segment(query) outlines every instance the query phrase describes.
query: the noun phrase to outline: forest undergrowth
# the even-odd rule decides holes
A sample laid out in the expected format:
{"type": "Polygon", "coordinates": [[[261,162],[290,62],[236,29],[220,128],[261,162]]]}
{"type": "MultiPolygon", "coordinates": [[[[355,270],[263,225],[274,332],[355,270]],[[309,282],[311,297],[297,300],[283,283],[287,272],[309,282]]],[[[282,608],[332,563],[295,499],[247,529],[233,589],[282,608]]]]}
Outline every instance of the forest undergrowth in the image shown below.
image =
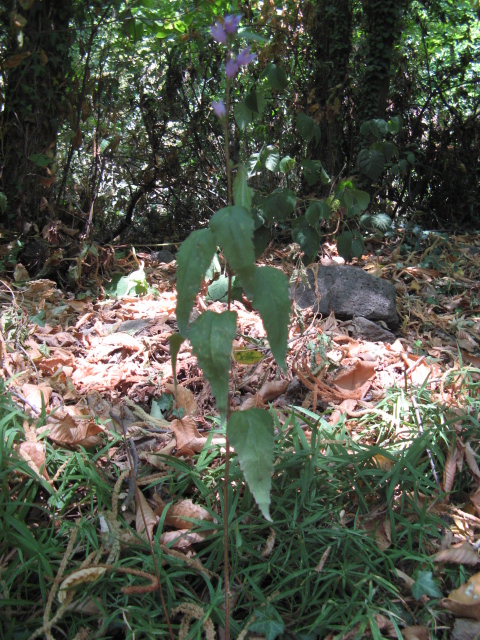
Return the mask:
{"type": "MultiPolygon", "coordinates": [[[[358,265],[395,283],[402,326],[394,343],[368,343],[352,335],[338,319],[317,317],[307,309],[292,315],[286,375],[274,365],[258,314],[240,302],[234,303],[239,319],[231,375],[230,408],[269,407],[276,428],[270,523],[261,515],[232,453],[228,507],[224,510],[225,434],[215,415],[211,394],[187,342],[177,356],[178,389],[174,388],[168,341],[175,329],[175,264],[159,265],[149,255],[116,254],[117,277],[77,296],[60,292],[52,281],[1,281],[2,374],[0,402],[0,637],[19,640],[37,637],[58,638],[221,638],[225,626],[223,514],[228,513],[231,588],[230,631],[232,637],[296,638],[462,638],[480,632],[480,577],[477,573],[480,523],[479,414],[480,359],[478,355],[480,257],[476,238],[438,238],[415,249],[404,244],[364,256],[358,265]],[[163,613],[160,590],[170,619],[163,613]]],[[[294,271],[286,250],[269,249],[266,262],[294,271]]],[[[204,287],[197,300],[197,308],[223,308],[204,287]]]]}

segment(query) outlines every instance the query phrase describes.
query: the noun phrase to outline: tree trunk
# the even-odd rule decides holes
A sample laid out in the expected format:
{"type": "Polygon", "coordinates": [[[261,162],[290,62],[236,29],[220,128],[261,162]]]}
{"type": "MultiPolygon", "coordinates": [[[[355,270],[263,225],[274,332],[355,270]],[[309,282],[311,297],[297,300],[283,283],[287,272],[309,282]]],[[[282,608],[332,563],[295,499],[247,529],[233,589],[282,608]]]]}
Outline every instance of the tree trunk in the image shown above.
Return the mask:
{"type": "MultiPolygon", "coordinates": [[[[46,203],[54,169],[57,135],[63,119],[64,94],[70,71],[70,48],[74,37],[68,28],[73,13],[72,0],[35,0],[29,9],[19,9],[20,18],[11,18],[8,51],[4,60],[5,103],[0,125],[2,163],[3,167],[2,187],[8,202],[5,222],[10,225],[16,224],[21,230],[26,221],[38,221],[43,217],[40,212],[46,203]]],[[[11,0],[7,3],[6,19],[19,14],[15,12],[16,3],[11,0]]]]}
{"type": "Polygon", "coordinates": [[[314,80],[315,99],[319,107],[321,134],[319,156],[328,173],[333,176],[340,172],[347,158],[348,152],[348,144],[345,138],[347,128],[346,123],[348,116],[347,96],[349,83],[349,64],[352,47],[352,0],[317,0],[313,34],[316,50],[317,69],[314,80]]]}

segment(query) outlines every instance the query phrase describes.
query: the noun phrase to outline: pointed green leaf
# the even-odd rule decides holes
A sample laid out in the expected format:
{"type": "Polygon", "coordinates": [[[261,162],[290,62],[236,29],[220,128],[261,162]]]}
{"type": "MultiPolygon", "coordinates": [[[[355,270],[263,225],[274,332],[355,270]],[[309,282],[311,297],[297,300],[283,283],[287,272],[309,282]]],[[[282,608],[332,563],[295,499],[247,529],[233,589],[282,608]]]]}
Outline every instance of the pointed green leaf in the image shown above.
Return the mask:
{"type": "Polygon", "coordinates": [[[302,138],[309,142],[315,137],[316,142],[318,143],[320,139],[320,128],[311,117],[306,115],[306,114],[302,112],[298,114],[296,124],[299,132],[302,138]]]}
{"type": "Polygon", "coordinates": [[[287,84],[287,79],[286,74],[284,69],[272,63],[269,65],[267,75],[268,81],[271,87],[276,90],[282,92],[286,88],[287,84]]]}
{"type": "Polygon", "coordinates": [[[263,226],[255,230],[254,235],[254,246],[255,258],[258,259],[266,249],[270,241],[271,237],[271,232],[269,228],[263,226]]]}
{"type": "Polygon", "coordinates": [[[351,232],[345,231],[340,234],[337,238],[337,249],[338,253],[346,262],[350,262],[353,256],[352,251],[352,247],[353,237],[351,232]]]}
{"type": "Polygon", "coordinates": [[[234,113],[235,120],[240,130],[243,131],[252,121],[252,112],[246,105],[244,101],[235,104],[234,113]]]}
{"type": "Polygon", "coordinates": [[[306,265],[315,260],[317,255],[320,243],[320,236],[313,226],[310,226],[304,215],[294,221],[292,225],[292,239],[299,244],[305,255],[304,261],[306,265]]]}
{"type": "Polygon", "coordinates": [[[253,193],[253,189],[247,185],[247,168],[243,165],[239,165],[233,184],[233,196],[235,205],[244,207],[249,211],[251,208],[253,193]]]}
{"type": "Polygon", "coordinates": [[[254,248],[253,241],[254,223],[252,215],[243,207],[239,206],[224,207],[216,212],[210,220],[210,227],[217,243],[222,247],[224,255],[231,268],[240,278],[247,295],[251,295],[253,289],[254,267],[254,248]]]}
{"type": "Polygon", "coordinates": [[[177,255],[177,302],[176,313],[180,333],[185,336],[191,311],[203,277],[209,267],[216,250],[215,238],[210,229],[202,229],[193,232],[182,244],[177,255]]]}
{"type": "Polygon", "coordinates": [[[262,115],[265,105],[265,97],[263,91],[256,91],[253,87],[252,89],[245,99],[245,106],[249,109],[254,113],[258,115],[262,115]]]}
{"type": "Polygon", "coordinates": [[[363,237],[358,229],[353,231],[352,238],[351,248],[352,256],[355,257],[360,258],[364,251],[365,246],[363,237]]]}
{"type": "Polygon", "coordinates": [[[170,335],[169,339],[170,351],[172,362],[172,368],[174,373],[174,377],[176,377],[176,368],[177,356],[182,343],[186,339],[178,333],[170,335]]]}
{"type": "Polygon", "coordinates": [[[271,349],[277,363],[285,370],[285,357],[287,348],[288,326],[291,304],[288,293],[289,284],[287,276],[281,271],[272,267],[256,267],[254,284],[253,307],[259,311],[268,339],[271,349]]]}
{"type": "Polygon", "coordinates": [[[273,472],[273,453],[274,437],[273,420],[269,412],[259,409],[250,409],[235,412],[230,416],[227,426],[227,435],[238,456],[240,465],[246,481],[263,515],[267,520],[272,521],[269,512],[271,484],[271,476],[273,472]]]}
{"type": "Polygon", "coordinates": [[[206,311],[197,318],[189,328],[188,337],[192,345],[193,351],[197,358],[199,366],[210,383],[220,416],[223,422],[226,417],[228,398],[229,372],[231,360],[232,344],[235,337],[237,316],[236,312],[228,311],[218,314],[211,311],[206,311]]]}

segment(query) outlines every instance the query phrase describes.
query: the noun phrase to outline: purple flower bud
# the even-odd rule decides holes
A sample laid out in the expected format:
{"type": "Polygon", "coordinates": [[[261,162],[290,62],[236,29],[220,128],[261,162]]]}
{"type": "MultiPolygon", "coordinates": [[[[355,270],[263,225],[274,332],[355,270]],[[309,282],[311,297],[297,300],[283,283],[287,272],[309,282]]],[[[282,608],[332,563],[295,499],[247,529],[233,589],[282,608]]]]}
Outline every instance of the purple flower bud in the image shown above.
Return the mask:
{"type": "Polygon", "coordinates": [[[224,30],[227,34],[232,35],[236,33],[239,23],[242,19],[242,15],[235,15],[227,15],[224,20],[224,24],[223,26],[224,30]]]}
{"type": "Polygon", "coordinates": [[[237,67],[243,66],[248,64],[252,62],[257,58],[256,54],[250,54],[250,46],[248,46],[239,53],[236,58],[236,63],[237,67]]]}
{"type": "Polygon", "coordinates": [[[223,27],[221,23],[216,22],[214,26],[210,28],[210,32],[214,40],[222,44],[227,44],[227,34],[223,27]]]}
{"type": "Polygon", "coordinates": [[[216,101],[212,102],[212,108],[216,116],[220,119],[221,119],[225,118],[226,114],[226,108],[224,102],[220,100],[220,101],[216,102],[216,101]]]}
{"type": "Polygon", "coordinates": [[[232,60],[234,59],[229,59],[226,64],[225,66],[225,70],[226,76],[228,79],[232,79],[236,74],[239,68],[237,61],[232,60]]]}

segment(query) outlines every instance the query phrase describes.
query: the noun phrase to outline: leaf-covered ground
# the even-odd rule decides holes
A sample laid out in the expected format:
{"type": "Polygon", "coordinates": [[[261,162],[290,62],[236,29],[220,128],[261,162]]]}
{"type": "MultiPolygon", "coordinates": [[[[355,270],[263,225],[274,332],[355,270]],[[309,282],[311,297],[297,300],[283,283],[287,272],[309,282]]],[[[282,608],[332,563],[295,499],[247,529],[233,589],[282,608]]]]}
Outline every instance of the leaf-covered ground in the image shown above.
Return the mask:
{"type": "MultiPolygon", "coordinates": [[[[354,324],[315,316],[308,310],[294,312],[290,323],[286,374],[275,366],[259,315],[241,300],[233,303],[240,325],[234,344],[230,386],[231,410],[270,406],[274,416],[276,443],[271,512],[274,523],[265,522],[255,505],[233,456],[228,506],[232,587],[231,628],[232,637],[298,638],[473,637],[480,632],[480,574],[476,574],[480,514],[479,423],[480,249],[477,238],[434,235],[416,243],[405,238],[389,251],[376,244],[358,266],[394,282],[402,325],[395,343],[366,342],[356,337],[354,324]]],[[[50,280],[29,281],[18,266],[13,281],[3,278],[0,286],[2,389],[1,403],[0,592],[2,637],[133,638],[168,637],[170,624],[175,637],[222,637],[224,622],[223,595],[224,547],[222,537],[225,438],[218,426],[212,395],[187,341],[182,344],[177,359],[177,387],[175,391],[168,339],[176,332],[175,263],[159,264],[147,253],[116,260],[109,270],[121,273],[109,283],[92,282],[103,295],[66,295],[50,280]],[[164,615],[157,582],[158,573],[169,619],[164,615]],[[153,540],[156,567],[147,542],[146,527],[153,540]]],[[[294,266],[287,251],[269,250],[266,262],[292,274],[294,266]]],[[[225,302],[210,302],[207,283],[195,302],[197,310],[226,310],[225,302]]],[[[339,260],[325,246],[324,261],[339,260]]]]}

